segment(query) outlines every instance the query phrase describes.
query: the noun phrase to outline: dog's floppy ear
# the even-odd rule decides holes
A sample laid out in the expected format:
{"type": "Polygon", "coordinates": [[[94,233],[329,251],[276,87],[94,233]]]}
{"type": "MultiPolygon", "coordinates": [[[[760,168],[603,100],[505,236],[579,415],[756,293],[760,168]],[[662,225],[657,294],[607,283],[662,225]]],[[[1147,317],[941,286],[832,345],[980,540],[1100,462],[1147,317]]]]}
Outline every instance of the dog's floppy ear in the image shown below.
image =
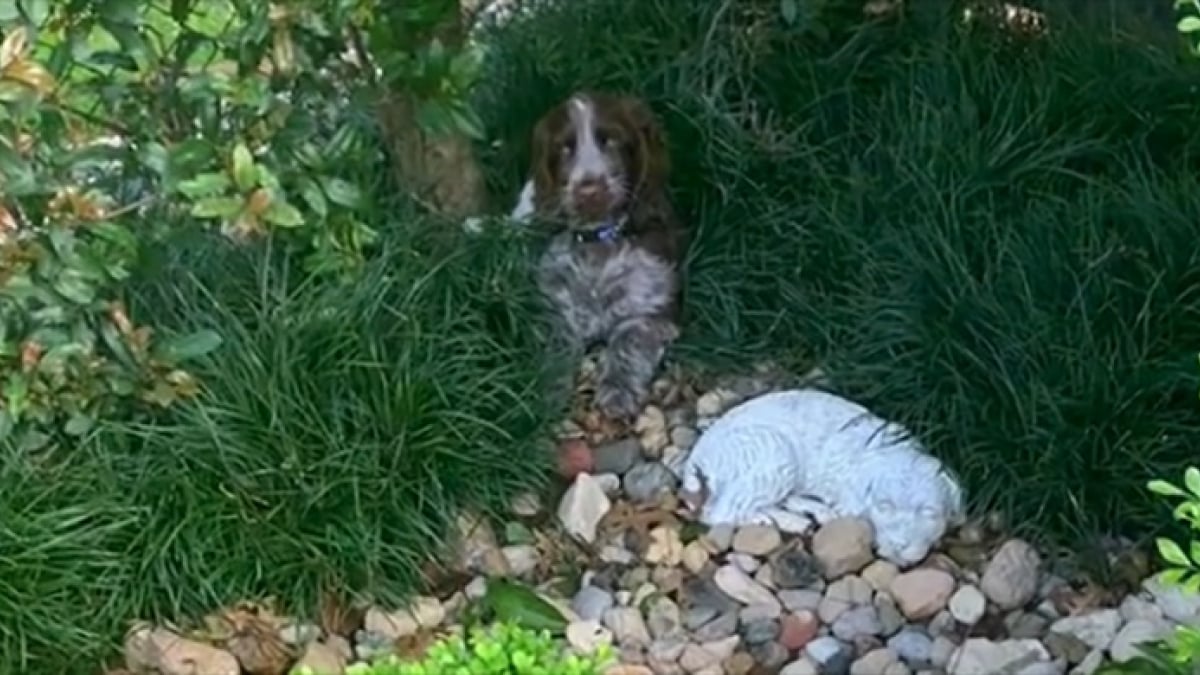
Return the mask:
{"type": "Polygon", "coordinates": [[[616,106],[624,126],[632,141],[631,156],[632,164],[638,179],[637,184],[643,187],[659,187],[665,183],[670,169],[669,156],[666,147],[665,134],[656,115],[646,102],[633,96],[622,96],[616,99],[616,106]]]}
{"type": "Polygon", "coordinates": [[[533,185],[533,194],[536,204],[550,203],[558,189],[557,178],[560,156],[557,140],[561,133],[562,126],[567,118],[563,105],[557,105],[538,120],[532,133],[531,145],[530,174],[533,185]]]}

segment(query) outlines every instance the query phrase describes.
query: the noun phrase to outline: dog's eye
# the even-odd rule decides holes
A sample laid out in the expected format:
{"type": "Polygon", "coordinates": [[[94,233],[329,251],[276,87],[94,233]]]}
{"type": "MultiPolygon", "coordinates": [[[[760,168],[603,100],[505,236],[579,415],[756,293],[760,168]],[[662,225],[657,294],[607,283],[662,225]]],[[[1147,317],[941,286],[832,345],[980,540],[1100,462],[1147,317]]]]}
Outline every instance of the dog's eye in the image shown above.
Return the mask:
{"type": "Polygon", "coordinates": [[[617,147],[619,143],[618,139],[615,135],[603,130],[597,130],[595,133],[595,141],[597,145],[608,149],[612,149],[617,147]]]}
{"type": "Polygon", "coordinates": [[[560,151],[563,156],[570,156],[574,151],[575,146],[575,142],[573,138],[563,141],[560,146],[560,151]]]}

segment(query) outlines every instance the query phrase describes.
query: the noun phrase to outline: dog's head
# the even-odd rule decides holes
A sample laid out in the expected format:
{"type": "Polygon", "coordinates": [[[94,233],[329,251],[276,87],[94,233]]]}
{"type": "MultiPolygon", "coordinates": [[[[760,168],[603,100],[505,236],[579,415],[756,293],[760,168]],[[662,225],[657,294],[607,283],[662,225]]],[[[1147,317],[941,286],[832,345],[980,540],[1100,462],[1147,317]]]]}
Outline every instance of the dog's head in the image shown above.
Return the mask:
{"type": "Polygon", "coordinates": [[[532,172],[538,212],[567,218],[573,227],[587,229],[602,227],[614,217],[632,209],[642,194],[664,188],[669,166],[663,135],[655,115],[646,103],[634,97],[601,93],[578,93],[550,110],[535,126],[532,144],[532,172]]]}

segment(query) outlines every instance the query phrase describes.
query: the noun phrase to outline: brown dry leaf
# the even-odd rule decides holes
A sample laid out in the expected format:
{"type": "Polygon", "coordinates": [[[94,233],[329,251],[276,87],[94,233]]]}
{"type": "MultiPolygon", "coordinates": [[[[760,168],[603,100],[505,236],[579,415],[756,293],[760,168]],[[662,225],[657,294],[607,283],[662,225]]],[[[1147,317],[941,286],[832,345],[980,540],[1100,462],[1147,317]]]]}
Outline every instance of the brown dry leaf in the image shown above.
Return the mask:
{"type": "Polygon", "coordinates": [[[357,607],[343,595],[330,589],[322,591],[318,614],[318,623],[323,632],[327,635],[335,635],[349,638],[363,626],[366,611],[365,607],[357,607]]]}
{"type": "Polygon", "coordinates": [[[1048,598],[1059,613],[1068,616],[1078,616],[1109,604],[1112,599],[1109,591],[1089,582],[1080,589],[1075,589],[1068,585],[1061,586],[1051,591],[1048,598]]]}
{"type": "Polygon", "coordinates": [[[393,651],[399,658],[405,661],[418,661],[424,658],[430,647],[445,636],[443,631],[424,629],[414,634],[399,638],[394,644],[393,651]]]}
{"type": "Polygon", "coordinates": [[[586,556],[579,546],[573,539],[556,535],[539,529],[534,529],[532,533],[534,538],[534,546],[538,552],[537,565],[534,576],[539,579],[552,577],[555,571],[567,567],[583,567],[586,563],[586,556]]]}
{"type": "Polygon", "coordinates": [[[25,26],[16,26],[11,29],[0,45],[0,69],[6,68],[18,60],[23,58],[28,52],[28,35],[25,26]]]}
{"type": "Polygon", "coordinates": [[[600,523],[600,527],[609,534],[631,531],[636,534],[640,542],[649,542],[649,531],[660,526],[678,527],[680,523],[675,511],[678,506],[677,499],[672,495],[668,495],[660,503],[636,506],[626,501],[618,501],[600,523]]]}
{"type": "Polygon", "coordinates": [[[573,416],[573,420],[584,430],[587,440],[594,445],[598,445],[618,439],[628,434],[628,424],[621,420],[610,419],[598,411],[589,408],[581,411],[573,416]]]}
{"type": "Polygon", "coordinates": [[[223,629],[225,636],[221,641],[225,649],[236,657],[247,675],[285,675],[298,655],[282,638],[279,632],[285,621],[274,614],[267,605],[243,601],[205,622],[223,629]]]}
{"type": "Polygon", "coordinates": [[[7,240],[12,234],[16,233],[19,228],[18,222],[12,213],[7,207],[0,205],[0,240],[7,240]]]}
{"type": "Polygon", "coordinates": [[[19,82],[32,89],[40,95],[46,95],[53,91],[56,83],[51,73],[38,63],[28,60],[22,59],[14,62],[3,68],[3,76],[7,79],[19,82]]]}

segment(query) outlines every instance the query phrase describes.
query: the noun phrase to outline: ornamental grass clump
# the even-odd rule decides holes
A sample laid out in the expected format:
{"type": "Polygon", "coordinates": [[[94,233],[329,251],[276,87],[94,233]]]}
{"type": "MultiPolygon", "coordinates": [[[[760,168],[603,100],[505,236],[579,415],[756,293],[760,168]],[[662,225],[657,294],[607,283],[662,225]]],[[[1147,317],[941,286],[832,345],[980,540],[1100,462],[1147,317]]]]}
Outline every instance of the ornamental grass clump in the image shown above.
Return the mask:
{"type": "Polygon", "coordinates": [[[784,16],[777,1],[697,3],[686,0],[598,1],[546,9],[495,35],[478,99],[494,143],[487,154],[493,189],[512,198],[524,179],[529,128],[547,106],[579,87],[629,90],[647,99],[665,120],[679,211],[693,233],[686,278],[684,339],[673,355],[696,363],[741,365],[771,357],[800,371],[819,364],[840,392],[907,426],[963,478],[974,508],[1003,510],[1030,536],[1075,549],[1114,529],[1137,537],[1161,525],[1145,480],[1183,470],[1200,432],[1192,358],[1200,337],[1200,253],[1196,247],[1200,194],[1195,188],[1200,68],[1158,29],[1141,24],[1136,8],[1113,5],[1115,16],[1077,16],[1049,7],[1042,36],[998,36],[962,24],[959,3],[907,3],[903,18],[863,19],[861,2],[800,3],[805,11],[784,16]]]}

